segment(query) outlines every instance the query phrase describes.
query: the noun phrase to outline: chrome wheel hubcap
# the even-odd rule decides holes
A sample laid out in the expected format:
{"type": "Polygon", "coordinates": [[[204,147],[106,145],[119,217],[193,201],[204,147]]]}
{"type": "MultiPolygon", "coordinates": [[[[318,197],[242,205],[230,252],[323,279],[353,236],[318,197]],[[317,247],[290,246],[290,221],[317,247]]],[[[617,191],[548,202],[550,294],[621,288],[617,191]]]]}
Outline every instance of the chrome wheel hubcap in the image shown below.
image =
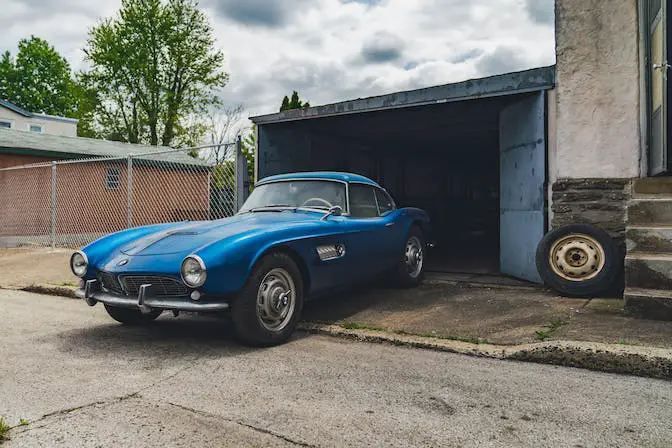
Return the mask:
{"type": "Polygon", "coordinates": [[[601,272],[605,264],[605,255],[603,247],[593,237],[583,234],[571,234],[555,242],[550,251],[549,256],[549,263],[555,274],[567,280],[574,281],[584,281],[595,277],[601,272]]]}
{"type": "Polygon", "coordinates": [[[424,260],[424,255],[421,242],[418,237],[412,236],[407,242],[405,250],[405,262],[409,275],[413,278],[417,277],[422,271],[424,260]]]}
{"type": "Polygon", "coordinates": [[[289,273],[284,268],[274,268],[265,275],[259,287],[257,298],[257,315],[262,326],[269,331],[278,332],[283,330],[289,323],[294,313],[295,305],[295,286],[294,281],[289,273]]]}

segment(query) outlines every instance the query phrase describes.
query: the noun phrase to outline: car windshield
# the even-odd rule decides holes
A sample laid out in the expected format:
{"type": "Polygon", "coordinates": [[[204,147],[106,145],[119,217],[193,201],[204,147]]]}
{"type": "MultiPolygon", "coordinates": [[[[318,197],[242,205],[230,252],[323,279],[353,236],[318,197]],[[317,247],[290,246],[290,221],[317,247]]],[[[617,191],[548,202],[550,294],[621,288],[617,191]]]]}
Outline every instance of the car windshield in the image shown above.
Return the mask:
{"type": "Polygon", "coordinates": [[[306,208],[327,210],[333,206],[340,206],[345,212],[346,208],[346,185],[340,182],[321,180],[291,180],[274,182],[257,186],[246,201],[240,211],[241,213],[270,208],[306,208]]]}

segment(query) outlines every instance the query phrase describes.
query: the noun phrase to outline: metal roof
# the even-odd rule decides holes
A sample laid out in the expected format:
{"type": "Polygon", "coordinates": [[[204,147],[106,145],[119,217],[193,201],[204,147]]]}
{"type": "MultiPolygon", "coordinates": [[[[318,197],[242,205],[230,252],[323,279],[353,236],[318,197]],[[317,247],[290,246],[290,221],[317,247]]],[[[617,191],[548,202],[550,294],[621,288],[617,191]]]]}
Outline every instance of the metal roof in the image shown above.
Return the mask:
{"type": "Polygon", "coordinates": [[[51,115],[40,113],[34,113],[26,110],[8,101],[0,99],[0,106],[4,107],[8,109],[25,117],[32,118],[37,118],[46,120],[72,123],[76,123],[79,121],[77,119],[65,117],[51,115]]]}
{"type": "Polygon", "coordinates": [[[546,90],[554,88],[555,84],[555,66],[548,66],[529,70],[454,83],[352,100],[300,109],[295,109],[272,114],[256,116],[249,118],[256,124],[265,124],[299,120],[398,108],[442,103],[546,90]]]}
{"type": "Polygon", "coordinates": [[[141,155],[142,159],[162,161],[201,166],[207,166],[207,162],[191,157],[184,151],[179,151],[172,148],[142,145],[86,138],[62,136],[0,128],[0,154],[8,152],[63,159],[70,158],[125,157],[132,154],[141,155]],[[156,152],[156,155],[147,154],[156,152]]]}
{"type": "Polygon", "coordinates": [[[369,178],[357,174],[338,172],[297,172],[293,173],[276,175],[267,177],[259,181],[257,185],[265,184],[270,182],[299,179],[304,180],[335,180],[345,182],[352,182],[363,183],[371,185],[378,186],[378,184],[369,178]]]}

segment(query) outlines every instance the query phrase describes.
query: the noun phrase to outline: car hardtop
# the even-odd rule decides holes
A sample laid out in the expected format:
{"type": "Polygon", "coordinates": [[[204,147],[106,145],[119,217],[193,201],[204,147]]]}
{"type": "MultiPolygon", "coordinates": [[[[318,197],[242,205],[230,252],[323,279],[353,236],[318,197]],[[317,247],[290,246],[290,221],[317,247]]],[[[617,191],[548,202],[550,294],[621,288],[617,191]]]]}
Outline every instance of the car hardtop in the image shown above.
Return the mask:
{"type": "Polygon", "coordinates": [[[360,183],[370,185],[375,187],[382,188],[379,184],[372,180],[364,176],[356,174],[341,172],[305,172],[282,174],[270,176],[263,179],[257,182],[256,186],[280,181],[303,180],[317,180],[338,181],[348,183],[360,183]]]}

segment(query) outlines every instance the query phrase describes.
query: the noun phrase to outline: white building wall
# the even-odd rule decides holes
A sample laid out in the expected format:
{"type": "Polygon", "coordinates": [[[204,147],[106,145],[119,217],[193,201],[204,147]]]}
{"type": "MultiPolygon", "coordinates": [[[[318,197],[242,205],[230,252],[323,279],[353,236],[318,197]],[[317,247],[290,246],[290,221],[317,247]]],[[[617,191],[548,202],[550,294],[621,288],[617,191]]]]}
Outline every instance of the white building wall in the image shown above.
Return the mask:
{"type": "Polygon", "coordinates": [[[39,125],[42,129],[42,133],[54,135],[77,137],[77,122],[74,120],[55,120],[48,117],[41,117],[39,114],[32,117],[26,117],[11,110],[4,107],[0,106],[0,121],[7,121],[11,123],[11,129],[15,130],[30,131],[30,125],[39,125]]]}
{"type": "Polygon", "coordinates": [[[637,0],[556,0],[556,42],[557,64],[556,139],[554,160],[550,164],[553,170],[549,173],[552,181],[558,178],[631,178],[640,176],[641,140],[640,125],[640,85],[638,11],[637,0]]]}

